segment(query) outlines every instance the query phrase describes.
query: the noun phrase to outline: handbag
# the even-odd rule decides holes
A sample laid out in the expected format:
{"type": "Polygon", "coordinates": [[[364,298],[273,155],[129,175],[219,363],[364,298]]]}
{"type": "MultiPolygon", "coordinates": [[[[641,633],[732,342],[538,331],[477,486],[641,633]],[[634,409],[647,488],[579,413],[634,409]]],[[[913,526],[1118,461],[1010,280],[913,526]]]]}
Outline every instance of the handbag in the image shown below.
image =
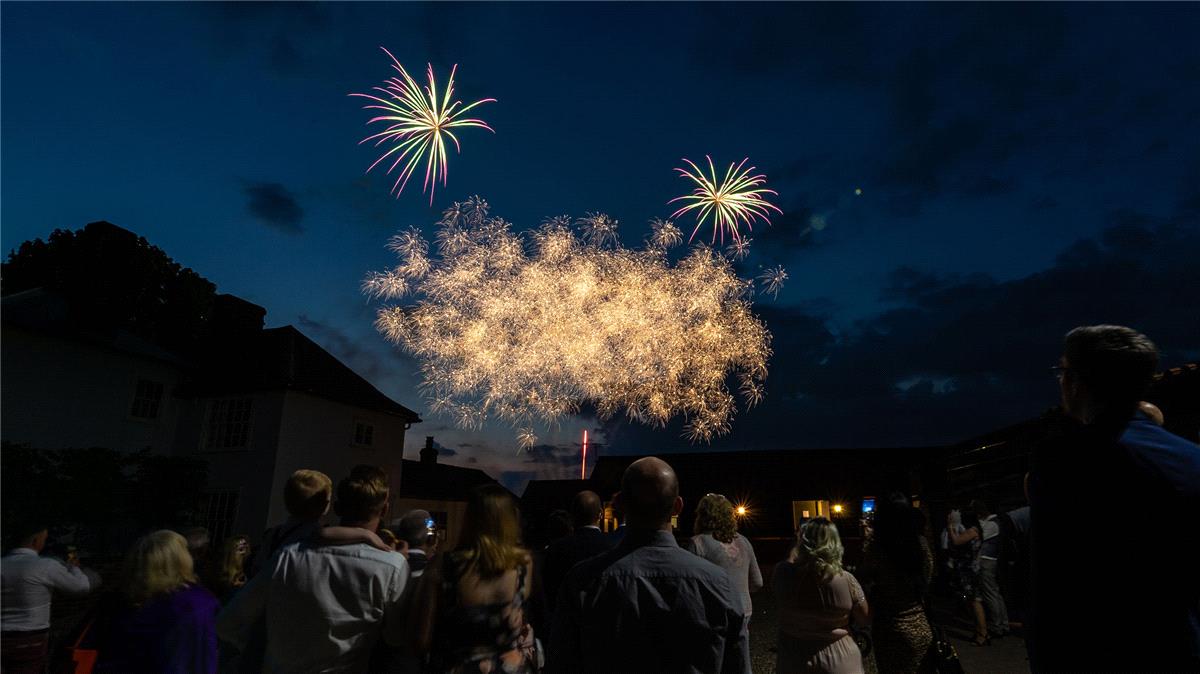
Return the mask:
{"type": "Polygon", "coordinates": [[[929,618],[930,612],[926,606],[925,614],[932,633],[932,640],[921,664],[920,671],[931,674],[964,674],[964,670],[960,661],[956,649],[946,636],[944,631],[929,618]]]}

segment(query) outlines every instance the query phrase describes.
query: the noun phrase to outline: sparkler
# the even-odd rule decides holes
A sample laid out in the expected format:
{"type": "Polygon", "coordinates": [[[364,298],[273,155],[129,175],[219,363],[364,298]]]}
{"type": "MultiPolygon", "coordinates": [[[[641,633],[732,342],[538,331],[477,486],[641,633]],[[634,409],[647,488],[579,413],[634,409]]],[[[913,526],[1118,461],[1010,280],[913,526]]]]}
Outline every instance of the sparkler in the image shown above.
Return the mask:
{"type": "Polygon", "coordinates": [[[380,95],[354,93],[349,95],[372,101],[363,109],[384,111],[367,122],[382,122],[390,124],[386,129],[363,139],[359,144],[374,140],[376,148],[387,142],[395,143],[368,168],[367,173],[395,154],[395,159],[387,170],[388,176],[403,163],[391,191],[398,197],[422,160],[426,160],[423,190],[429,192],[432,205],[437,179],[445,186],[448,178],[446,138],[452,141],[457,151],[461,152],[459,141],[452,129],[474,127],[495,131],[481,119],[464,117],[465,113],[481,104],[496,101],[492,98],[483,99],[462,107],[462,100],[452,100],[457,63],[452,69],[441,97],[431,64],[427,64],[428,86],[420,87],[388,49],[380,47],[392,60],[392,66],[401,76],[388,78],[382,86],[372,88],[380,95]]]}
{"type": "Polygon", "coordinates": [[[690,169],[676,168],[680,175],[693,181],[696,185],[691,194],[674,198],[667,203],[681,201],[685,204],[672,214],[673,219],[691,211],[697,211],[697,223],[688,243],[711,216],[713,225],[713,237],[711,243],[715,244],[719,235],[723,246],[726,231],[735,242],[741,238],[739,227],[744,224],[750,231],[754,221],[761,219],[769,224],[769,212],[783,213],[778,207],[766,200],[765,195],[778,195],[775,191],[761,187],[767,181],[764,174],[753,174],[755,166],[745,167],[748,157],[735,166],[732,162],[722,178],[718,179],[711,157],[706,155],[709,171],[707,175],[694,163],[684,158],[690,169]]]}
{"type": "Polygon", "coordinates": [[[599,239],[597,223],[616,222],[601,214],[591,214],[579,225],[595,245],[582,241],[568,216],[550,218],[525,241],[503,220],[489,216],[486,201],[476,199],[447,208],[438,228],[436,257],[415,230],[394,237],[391,246],[401,259],[394,269],[369,275],[363,286],[368,293],[390,299],[411,296],[409,306],[385,306],[378,311],[377,329],[420,361],[424,392],[432,410],[471,428],[490,416],[512,423],[522,447],[535,443],[534,425],[553,425],[589,402],[603,419],[622,413],[632,420],[662,427],[674,418],[684,418],[686,436],[701,442],[726,432],[738,406],[726,383],[731,373],[740,378],[743,398],[752,405],[761,397],[770,352],[770,333],[751,310],[746,290],[750,283],[738,277],[728,258],[698,246],[674,264],[651,241],[647,250],[630,250],[611,238],[599,239]]]}

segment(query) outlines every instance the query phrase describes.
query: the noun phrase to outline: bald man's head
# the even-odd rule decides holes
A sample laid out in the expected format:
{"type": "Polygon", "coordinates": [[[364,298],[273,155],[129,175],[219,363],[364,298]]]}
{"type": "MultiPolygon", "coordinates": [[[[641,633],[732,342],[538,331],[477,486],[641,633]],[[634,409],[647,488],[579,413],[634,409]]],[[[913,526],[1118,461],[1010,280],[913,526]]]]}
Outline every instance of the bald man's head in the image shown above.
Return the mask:
{"type": "Polygon", "coordinates": [[[655,457],[646,457],[633,462],[624,473],[619,499],[629,525],[638,528],[659,529],[668,527],[672,516],[678,514],[682,508],[682,501],[679,497],[679,484],[674,470],[665,462],[655,457]]]}
{"type": "Polygon", "coordinates": [[[1159,426],[1164,426],[1164,415],[1160,408],[1153,404],[1147,401],[1140,401],[1138,405],[1139,410],[1149,418],[1154,423],[1159,426]]]}
{"type": "Polygon", "coordinates": [[[594,492],[586,490],[577,493],[573,498],[570,507],[574,528],[598,524],[600,519],[602,507],[600,497],[594,492]]]}

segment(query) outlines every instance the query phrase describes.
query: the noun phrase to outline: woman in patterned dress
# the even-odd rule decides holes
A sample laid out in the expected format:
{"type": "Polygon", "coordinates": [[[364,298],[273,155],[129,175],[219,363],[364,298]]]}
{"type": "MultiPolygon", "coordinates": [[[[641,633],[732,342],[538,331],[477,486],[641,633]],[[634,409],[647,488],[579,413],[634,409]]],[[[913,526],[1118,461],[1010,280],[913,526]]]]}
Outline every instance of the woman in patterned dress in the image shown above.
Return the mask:
{"type": "Polygon", "coordinates": [[[519,512],[510,494],[499,485],[485,485],[474,492],[468,503],[464,519],[464,530],[456,549],[435,558],[420,579],[413,624],[417,626],[417,651],[427,657],[427,671],[451,674],[523,674],[534,669],[537,657],[534,636],[525,614],[530,592],[531,556],[519,543],[519,512]]]}
{"type": "Polygon", "coordinates": [[[879,672],[890,674],[914,674],[919,671],[932,642],[932,631],[924,609],[925,596],[933,573],[933,561],[930,548],[922,533],[924,517],[901,497],[884,502],[875,514],[872,537],[867,546],[860,575],[868,589],[868,596],[874,616],[872,634],[875,657],[879,672]]]}

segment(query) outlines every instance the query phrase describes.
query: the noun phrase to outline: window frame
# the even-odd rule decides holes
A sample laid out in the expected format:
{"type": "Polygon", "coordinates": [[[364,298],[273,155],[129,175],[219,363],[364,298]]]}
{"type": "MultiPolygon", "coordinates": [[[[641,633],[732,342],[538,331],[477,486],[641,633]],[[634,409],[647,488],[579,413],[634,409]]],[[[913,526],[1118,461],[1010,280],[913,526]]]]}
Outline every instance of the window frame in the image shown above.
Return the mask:
{"type": "Polygon", "coordinates": [[[199,450],[205,452],[239,452],[251,450],[253,439],[255,402],[254,396],[227,396],[209,399],[205,407],[203,418],[199,450]],[[211,442],[213,435],[213,416],[217,407],[223,404],[231,406],[224,411],[224,417],[220,422],[219,426],[226,426],[230,425],[229,415],[233,405],[244,401],[246,405],[246,417],[244,421],[244,439],[243,444],[235,446],[214,446],[211,442]]]}

